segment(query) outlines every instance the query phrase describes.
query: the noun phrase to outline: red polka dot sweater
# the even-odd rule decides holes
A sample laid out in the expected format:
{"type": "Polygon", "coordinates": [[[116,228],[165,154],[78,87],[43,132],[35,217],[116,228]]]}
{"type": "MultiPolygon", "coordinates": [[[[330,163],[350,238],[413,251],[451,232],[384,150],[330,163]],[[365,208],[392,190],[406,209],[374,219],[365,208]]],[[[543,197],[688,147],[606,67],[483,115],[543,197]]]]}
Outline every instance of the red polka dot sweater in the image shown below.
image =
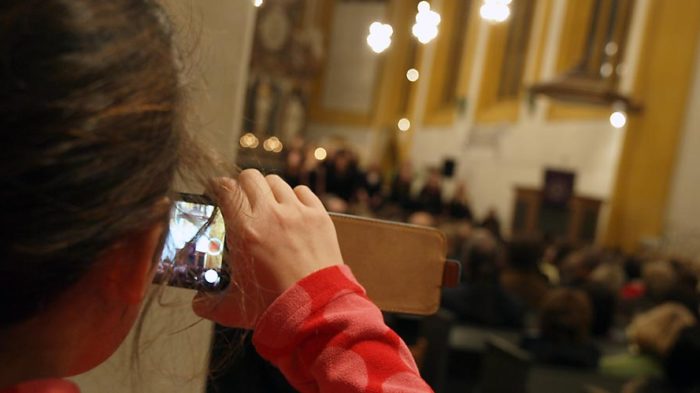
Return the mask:
{"type": "Polygon", "coordinates": [[[261,318],[252,339],[259,353],[278,367],[294,387],[301,392],[323,392],[344,393],[348,392],[397,393],[428,392],[432,391],[419,375],[416,365],[407,347],[397,335],[385,325],[380,311],[367,297],[365,291],[357,282],[347,266],[326,268],[307,277],[288,290],[273,303],[261,318]]]}
{"type": "MultiPolygon", "coordinates": [[[[357,282],[347,266],[325,268],[305,278],[289,289],[276,300],[261,317],[254,333],[253,341],[259,353],[279,368],[293,386],[302,393],[321,392],[344,393],[399,393],[432,392],[430,388],[420,377],[415,363],[407,347],[397,335],[385,325],[380,311],[367,297],[365,291],[357,282]]],[[[73,383],[61,380],[32,381],[6,390],[0,389],[0,393],[80,393],[73,383]]]]}

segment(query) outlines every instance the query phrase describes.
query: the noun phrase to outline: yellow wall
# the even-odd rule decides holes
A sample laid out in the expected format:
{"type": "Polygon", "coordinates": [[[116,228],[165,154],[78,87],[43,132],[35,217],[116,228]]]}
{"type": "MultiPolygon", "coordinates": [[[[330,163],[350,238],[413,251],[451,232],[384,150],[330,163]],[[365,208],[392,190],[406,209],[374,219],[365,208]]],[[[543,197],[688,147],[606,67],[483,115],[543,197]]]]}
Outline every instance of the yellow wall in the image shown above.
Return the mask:
{"type": "Polygon", "coordinates": [[[619,246],[628,251],[635,249],[639,241],[648,238],[656,238],[662,234],[671,178],[673,174],[676,153],[686,108],[686,103],[694,67],[695,50],[700,26],[700,1],[689,1],[651,0],[650,18],[643,45],[640,69],[637,77],[635,96],[639,98],[644,107],[643,113],[630,117],[614,190],[608,229],[604,240],[606,245],[619,246]]]}

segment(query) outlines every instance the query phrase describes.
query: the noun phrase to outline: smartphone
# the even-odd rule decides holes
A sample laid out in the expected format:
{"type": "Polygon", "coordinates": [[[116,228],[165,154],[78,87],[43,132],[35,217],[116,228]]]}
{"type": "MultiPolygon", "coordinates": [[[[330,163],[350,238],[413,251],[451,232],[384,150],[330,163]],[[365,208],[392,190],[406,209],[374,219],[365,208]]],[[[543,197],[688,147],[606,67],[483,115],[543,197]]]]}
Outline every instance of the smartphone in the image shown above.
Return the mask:
{"type": "Polygon", "coordinates": [[[158,264],[154,282],[160,284],[206,291],[218,291],[224,289],[230,281],[229,269],[225,261],[226,251],[226,245],[225,240],[226,230],[223,217],[219,209],[212,200],[202,195],[180,194],[170,211],[169,229],[158,264]]]}

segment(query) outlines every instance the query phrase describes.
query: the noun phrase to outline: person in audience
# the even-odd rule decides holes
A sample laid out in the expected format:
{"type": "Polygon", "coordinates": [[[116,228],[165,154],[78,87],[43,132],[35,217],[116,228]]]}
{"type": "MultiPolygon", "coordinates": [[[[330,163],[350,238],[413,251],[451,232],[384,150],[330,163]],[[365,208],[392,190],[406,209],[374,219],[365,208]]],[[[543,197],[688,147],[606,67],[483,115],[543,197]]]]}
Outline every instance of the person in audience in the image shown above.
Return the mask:
{"type": "Polygon", "coordinates": [[[303,150],[299,149],[291,149],[287,151],[285,158],[285,164],[281,175],[284,180],[293,187],[308,183],[308,176],[305,176],[304,165],[304,157],[303,150]]]}
{"type": "Polygon", "coordinates": [[[564,259],[560,266],[560,284],[564,286],[573,287],[578,287],[583,285],[589,281],[590,275],[595,268],[600,264],[601,258],[601,253],[596,249],[591,247],[587,247],[572,252],[564,259]]]}
{"type": "Polygon", "coordinates": [[[400,166],[398,173],[394,177],[392,181],[389,199],[394,204],[407,211],[412,211],[415,206],[412,193],[412,188],[414,177],[413,164],[409,161],[404,161],[400,166]]]}
{"type": "Polygon", "coordinates": [[[359,176],[357,162],[356,158],[350,149],[340,149],[335,154],[332,160],[330,161],[325,174],[325,192],[336,196],[349,203],[354,202],[358,185],[359,176]]]}
{"type": "Polygon", "coordinates": [[[427,212],[419,211],[411,214],[408,219],[407,222],[410,224],[423,226],[434,227],[436,226],[437,222],[436,218],[431,214],[427,212]]]}
{"type": "Polygon", "coordinates": [[[465,181],[459,181],[456,186],[454,193],[447,205],[447,211],[450,218],[457,220],[465,220],[470,222],[473,220],[473,216],[467,193],[467,187],[465,181]]]}
{"type": "Polygon", "coordinates": [[[593,313],[593,318],[591,328],[591,332],[593,336],[602,338],[607,337],[615,321],[615,315],[617,310],[618,300],[618,294],[624,284],[625,278],[623,267],[616,257],[608,253],[603,262],[597,267],[591,273],[588,281],[581,285],[581,289],[587,294],[592,305],[593,313]]]}
{"type": "Polygon", "coordinates": [[[551,285],[558,285],[560,280],[559,271],[558,266],[556,260],[557,252],[557,248],[554,244],[550,244],[544,249],[543,255],[539,264],[539,270],[544,274],[551,285]]]}
{"type": "Polygon", "coordinates": [[[383,192],[383,180],[380,166],[377,164],[370,165],[365,173],[361,174],[360,184],[358,192],[358,198],[360,202],[365,204],[370,211],[378,211],[382,206],[384,202],[383,192]]]}
{"type": "Polygon", "coordinates": [[[539,334],[534,336],[525,336],[521,343],[521,347],[530,352],[537,362],[554,365],[591,369],[597,368],[600,355],[600,351],[590,337],[589,333],[592,320],[592,307],[585,293],[579,290],[567,288],[560,288],[550,291],[543,303],[539,318],[539,334]]]}
{"type": "Polygon", "coordinates": [[[490,231],[499,241],[503,239],[501,228],[501,224],[499,216],[497,210],[494,208],[490,208],[485,218],[481,221],[480,226],[490,231]]]}
{"type": "MultiPolygon", "coordinates": [[[[664,303],[636,317],[627,329],[628,340],[631,344],[630,353],[606,356],[601,359],[601,373],[627,378],[637,378],[641,377],[654,378],[662,378],[666,373],[663,368],[674,368],[669,372],[674,376],[677,371],[681,380],[682,369],[688,370],[689,363],[677,365],[677,360],[685,356],[682,348],[674,348],[686,340],[693,342],[694,336],[692,329],[697,327],[697,319],[683,306],[676,303],[664,303]],[[688,337],[684,337],[683,341],[679,340],[684,331],[691,327],[688,337]],[[675,350],[674,357],[669,357],[675,350]]],[[[691,362],[699,362],[698,351],[699,347],[695,343],[695,359],[686,359],[691,362]]]]}
{"type": "Polygon", "coordinates": [[[3,134],[0,195],[2,236],[0,274],[0,393],[78,393],[78,387],[64,378],[85,372],[104,362],[119,347],[135,323],[156,271],[175,197],[174,184],[178,171],[207,187],[223,213],[227,228],[227,242],[236,258],[231,258],[232,284],[217,294],[198,293],[193,300],[193,312],[225,326],[253,329],[252,339],[257,351],[279,369],[299,392],[432,392],[422,379],[405,343],[383,323],[382,315],[344,264],[333,224],[319,199],[306,187],[292,188],[277,175],[266,176],[249,168],[235,178],[211,176],[228,173],[209,161],[184,126],[186,110],[179,63],[171,36],[175,31],[159,2],[146,0],[3,0],[0,6],[0,59],[0,130],[3,134]]]}
{"type": "Polygon", "coordinates": [[[671,262],[664,260],[657,260],[645,263],[642,268],[642,278],[645,288],[645,295],[650,301],[655,303],[665,301],[670,295],[678,281],[676,272],[671,262]]]}
{"type": "Polygon", "coordinates": [[[430,168],[428,172],[428,177],[418,196],[417,201],[418,208],[436,216],[440,216],[443,210],[442,191],[442,177],[440,171],[436,168],[430,168]]]}
{"type": "Polygon", "coordinates": [[[539,270],[538,265],[542,255],[542,246],[540,242],[534,239],[528,238],[517,238],[508,242],[506,254],[506,266],[501,273],[500,280],[504,289],[513,296],[523,301],[531,310],[538,310],[549,289],[549,285],[547,279],[539,270]]]}
{"type": "Polygon", "coordinates": [[[587,295],[591,304],[593,312],[592,313],[591,334],[597,338],[608,338],[615,323],[615,319],[618,303],[618,298],[615,292],[605,285],[595,281],[590,281],[580,287],[587,295]]]}
{"type": "Polygon", "coordinates": [[[325,183],[326,170],[325,161],[319,161],[315,156],[315,147],[312,145],[308,145],[304,147],[303,171],[305,180],[303,184],[309,187],[313,192],[322,197],[325,193],[326,186],[325,183]]]}
{"type": "Polygon", "coordinates": [[[456,314],[457,318],[464,322],[493,327],[514,328],[521,328],[524,324],[525,306],[515,298],[504,291],[499,282],[499,274],[500,268],[498,262],[500,256],[499,244],[490,232],[483,229],[477,229],[464,249],[460,260],[463,266],[461,284],[456,288],[447,288],[443,290],[442,307],[456,314]]]}

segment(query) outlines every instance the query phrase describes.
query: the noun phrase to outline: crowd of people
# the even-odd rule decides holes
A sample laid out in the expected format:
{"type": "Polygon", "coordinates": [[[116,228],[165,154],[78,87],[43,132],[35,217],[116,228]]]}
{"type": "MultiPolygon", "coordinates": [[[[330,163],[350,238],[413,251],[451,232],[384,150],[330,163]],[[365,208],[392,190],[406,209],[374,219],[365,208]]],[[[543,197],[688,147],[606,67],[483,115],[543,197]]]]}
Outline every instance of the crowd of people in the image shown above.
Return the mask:
{"type": "Polygon", "coordinates": [[[669,257],[657,251],[628,256],[618,251],[537,238],[504,239],[497,214],[493,210],[480,220],[476,219],[470,206],[465,182],[457,182],[452,198],[444,199],[442,171],[430,167],[419,188],[414,168],[410,162],[404,162],[391,178],[384,178],[378,165],[372,165],[363,171],[353,150],[339,149],[320,162],[299,148],[287,152],[283,176],[291,185],[306,184],[319,194],[330,211],[347,212],[438,227],[448,235],[449,257],[459,260],[463,267],[460,287],[444,290],[442,306],[463,323],[495,328],[515,329],[522,332],[521,347],[529,352],[536,362],[596,371],[604,374],[647,383],[637,385],[637,392],[652,388],[654,381],[662,381],[681,392],[700,386],[700,374],[693,372],[693,366],[700,358],[698,268],[692,261],[669,257]],[[629,350],[604,354],[601,347],[607,343],[628,344],[629,350]]]}
{"type": "Polygon", "coordinates": [[[698,270],[692,261],[668,257],[658,252],[630,255],[589,246],[576,247],[562,242],[544,243],[536,239],[514,239],[501,243],[487,230],[477,229],[460,240],[456,256],[463,262],[464,270],[461,285],[457,288],[444,290],[443,307],[451,311],[462,321],[483,326],[522,329],[521,347],[529,351],[535,361],[546,364],[596,370],[603,374],[634,380],[653,380],[668,384],[677,391],[691,391],[700,385],[700,379],[693,369],[700,357],[700,328],[698,324],[698,270]],[[629,350],[603,355],[602,346],[616,342],[627,342],[629,350]]]}
{"type": "Polygon", "coordinates": [[[347,148],[329,149],[326,157],[322,161],[315,158],[313,149],[300,140],[286,151],[284,162],[279,174],[292,186],[307,185],[323,200],[327,209],[332,212],[356,214],[360,215],[433,226],[450,222],[466,222],[489,228],[497,237],[501,237],[500,221],[494,209],[489,211],[487,215],[478,220],[470,206],[466,184],[462,181],[455,181],[454,191],[446,199],[445,179],[440,168],[430,167],[418,172],[411,161],[405,161],[389,175],[377,164],[371,164],[364,168],[360,165],[358,156],[354,150],[347,148]]]}

